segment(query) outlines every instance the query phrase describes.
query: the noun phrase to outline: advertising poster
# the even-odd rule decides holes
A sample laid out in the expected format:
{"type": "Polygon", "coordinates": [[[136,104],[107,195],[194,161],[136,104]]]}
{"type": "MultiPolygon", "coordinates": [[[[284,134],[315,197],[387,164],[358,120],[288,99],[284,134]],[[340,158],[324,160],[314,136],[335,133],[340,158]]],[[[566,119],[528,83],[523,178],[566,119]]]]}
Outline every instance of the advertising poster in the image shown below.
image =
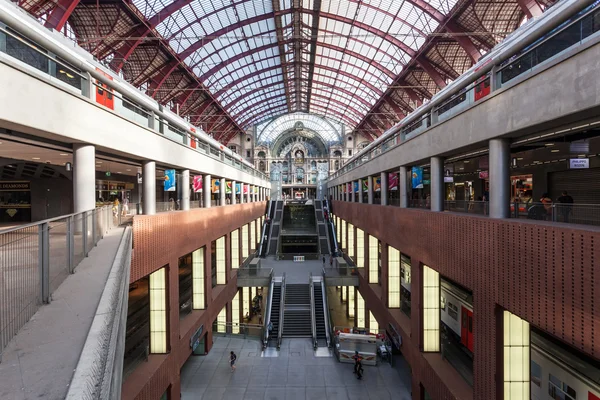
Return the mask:
{"type": "Polygon", "coordinates": [[[362,180],[361,179],[362,185],[362,191],[364,192],[368,192],[368,180],[366,179],[362,180]]]}
{"type": "Polygon", "coordinates": [[[193,179],[193,188],[194,192],[199,193],[197,192],[202,192],[203,184],[202,176],[194,176],[193,179]]]}
{"type": "Polygon", "coordinates": [[[352,191],[352,183],[347,183],[346,186],[346,192],[350,194],[352,191]]]}
{"type": "Polygon", "coordinates": [[[259,190],[258,192],[258,186],[254,186],[253,192],[255,193],[253,194],[258,194],[259,190]]]}
{"type": "Polygon", "coordinates": [[[358,183],[359,182],[355,181],[353,183],[353,190],[354,188],[353,192],[355,193],[359,193],[359,190],[358,183]]]}
{"type": "Polygon", "coordinates": [[[243,185],[243,194],[248,194],[249,189],[249,185],[243,185]]]}
{"type": "Polygon", "coordinates": [[[411,176],[412,174],[412,188],[415,189],[422,189],[424,185],[423,180],[423,168],[421,167],[412,167],[411,176]]]}
{"type": "Polygon", "coordinates": [[[219,188],[220,190],[220,180],[218,179],[212,179],[211,186],[212,184],[212,193],[216,194],[220,193],[219,188]]]}
{"type": "Polygon", "coordinates": [[[377,177],[374,181],[374,191],[377,192],[381,190],[381,177],[377,177]]]}
{"type": "Polygon", "coordinates": [[[176,191],[176,174],[174,169],[169,169],[171,170],[165,170],[164,181],[164,191],[171,192],[176,191]]]}
{"type": "Polygon", "coordinates": [[[392,191],[393,190],[398,190],[398,174],[396,173],[390,173],[388,176],[388,190],[392,191]]]}
{"type": "Polygon", "coordinates": [[[452,183],[454,182],[453,178],[454,168],[454,164],[444,165],[444,182],[447,183],[452,183]]]}
{"type": "Polygon", "coordinates": [[[224,193],[229,194],[231,194],[231,190],[232,182],[230,181],[226,181],[226,192],[224,193]]]}
{"type": "Polygon", "coordinates": [[[236,195],[241,193],[241,183],[236,183],[235,192],[236,195]]]}

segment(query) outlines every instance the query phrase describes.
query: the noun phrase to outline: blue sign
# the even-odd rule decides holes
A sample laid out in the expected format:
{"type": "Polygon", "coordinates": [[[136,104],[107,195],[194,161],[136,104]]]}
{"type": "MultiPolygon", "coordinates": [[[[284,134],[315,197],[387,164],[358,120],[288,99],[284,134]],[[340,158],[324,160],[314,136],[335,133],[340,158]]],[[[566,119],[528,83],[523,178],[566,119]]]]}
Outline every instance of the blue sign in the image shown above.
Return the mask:
{"type": "Polygon", "coordinates": [[[359,186],[357,181],[355,181],[354,183],[353,181],[354,193],[359,193],[359,186]]]}
{"type": "Polygon", "coordinates": [[[411,172],[412,178],[412,188],[415,189],[422,189],[423,187],[423,168],[421,167],[412,167],[412,174],[411,172]]]}
{"type": "Polygon", "coordinates": [[[176,191],[176,173],[174,169],[169,169],[171,170],[165,170],[164,183],[164,191],[171,192],[176,191]]]}

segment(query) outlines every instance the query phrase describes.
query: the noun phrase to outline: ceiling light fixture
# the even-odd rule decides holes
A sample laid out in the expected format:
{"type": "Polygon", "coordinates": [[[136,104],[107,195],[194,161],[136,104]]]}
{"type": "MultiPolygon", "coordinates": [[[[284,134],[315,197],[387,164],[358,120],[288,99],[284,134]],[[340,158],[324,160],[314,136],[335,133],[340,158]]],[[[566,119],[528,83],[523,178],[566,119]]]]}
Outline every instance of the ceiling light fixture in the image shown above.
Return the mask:
{"type": "Polygon", "coordinates": [[[556,153],[561,151],[558,149],[554,149],[550,151],[553,153],[556,153]]]}
{"type": "Polygon", "coordinates": [[[33,160],[40,160],[40,157],[32,157],[33,160]]]}
{"type": "Polygon", "coordinates": [[[58,155],[63,156],[67,156],[70,154],[66,153],[61,153],[58,155]]]}

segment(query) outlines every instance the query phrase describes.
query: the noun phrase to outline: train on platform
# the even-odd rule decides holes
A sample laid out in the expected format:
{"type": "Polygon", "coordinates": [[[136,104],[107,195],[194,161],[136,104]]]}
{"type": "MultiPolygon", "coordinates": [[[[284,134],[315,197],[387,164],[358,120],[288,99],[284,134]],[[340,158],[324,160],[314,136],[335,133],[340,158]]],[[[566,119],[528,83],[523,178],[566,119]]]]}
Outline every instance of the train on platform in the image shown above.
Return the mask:
{"type": "MultiPolygon", "coordinates": [[[[600,400],[600,366],[584,360],[570,351],[554,343],[543,334],[538,332],[533,328],[531,334],[531,386],[531,400],[600,400]]],[[[464,351],[472,357],[473,353],[474,337],[473,299],[471,294],[447,281],[441,280],[440,302],[442,327],[446,330],[446,334],[451,335],[464,351]]]]}
{"type": "MultiPolygon", "coordinates": [[[[218,157],[222,154],[233,161],[254,169],[254,165],[215,139],[208,133],[178,115],[176,109],[170,110],[126,81],[123,77],[113,71],[60,32],[49,30],[15,4],[8,2],[0,2],[0,31],[12,39],[14,43],[20,43],[24,46],[29,46],[29,52],[37,54],[56,64],[56,77],[38,71],[39,77],[86,97],[100,106],[113,111],[126,118],[162,134],[175,140],[193,149],[203,149],[209,156],[218,157]]],[[[36,72],[35,70],[26,65],[26,69],[36,72]]]]}

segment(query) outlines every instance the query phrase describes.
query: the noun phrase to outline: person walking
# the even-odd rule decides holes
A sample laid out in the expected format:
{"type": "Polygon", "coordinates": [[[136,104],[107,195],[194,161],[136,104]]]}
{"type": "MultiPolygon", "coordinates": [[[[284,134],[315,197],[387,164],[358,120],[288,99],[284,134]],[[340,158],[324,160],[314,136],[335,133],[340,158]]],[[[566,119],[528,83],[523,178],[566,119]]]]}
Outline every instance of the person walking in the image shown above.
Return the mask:
{"type": "Polygon", "coordinates": [[[237,358],[236,353],[235,355],[234,351],[231,351],[230,354],[230,362],[231,370],[232,372],[236,370],[235,361],[236,363],[237,358]]]}
{"type": "Polygon", "coordinates": [[[333,257],[334,256],[330,255],[329,264],[330,262],[330,268],[334,267],[333,266],[333,257]]]}
{"type": "Polygon", "coordinates": [[[573,198],[569,195],[567,191],[563,191],[561,196],[558,197],[557,201],[560,205],[559,206],[559,212],[562,216],[563,222],[568,223],[569,221],[570,214],[572,211],[573,204],[574,202],[573,198]]]}
{"type": "Polygon", "coordinates": [[[354,374],[358,375],[357,376],[357,380],[362,378],[362,358],[357,350],[356,352],[355,350],[355,355],[353,356],[354,364],[354,374]]]}
{"type": "Polygon", "coordinates": [[[326,260],[324,255],[323,254],[322,259],[323,269],[325,266],[325,262],[326,260]]]}

